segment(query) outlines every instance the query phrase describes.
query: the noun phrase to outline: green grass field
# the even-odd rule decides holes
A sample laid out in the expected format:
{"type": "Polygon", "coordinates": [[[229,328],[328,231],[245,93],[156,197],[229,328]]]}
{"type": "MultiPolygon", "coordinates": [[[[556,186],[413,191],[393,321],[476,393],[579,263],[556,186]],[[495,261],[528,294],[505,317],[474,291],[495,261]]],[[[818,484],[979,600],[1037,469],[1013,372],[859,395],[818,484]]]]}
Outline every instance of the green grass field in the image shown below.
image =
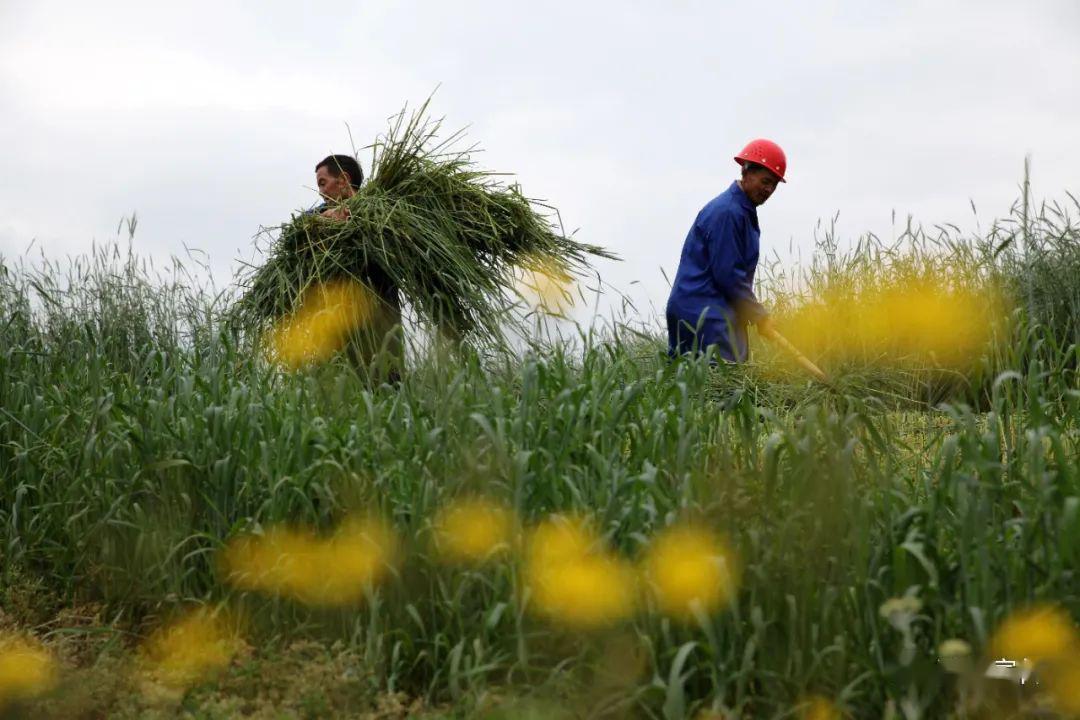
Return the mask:
{"type": "MultiPolygon", "coordinates": [[[[180,266],[159,274],[112,246],[62,267],[0,270],[0,631],[37,637],[57,667],[45,691],[0,708],[13,717],[317,717],[984,718],[1066,716],[1080,686],[1045,673],[1040,686],[981,680],[1003,619],[1032,604],[1047,603],[1080,618],[1080,230],[1072,224],[1073,205],[1027,207],[981,237],[911,231],[894,246],[870,242],[844,254],[826,237],[799,291],[870,292],[882,279],[947,267],[952,283],[1000,287],[1017,305],[964,373],[917,363],[855,357],[828,366],[836,387],[814,385],[763,345],[746,369],[665,360],[660,336],[609,326],[564,347],[535,344],[512,358],[451,352],[416,358],[400,387],[373,386],[343,361],[293,373],[279,371],[219,322],[228,298],[203,291],[180,266]],[[540,612],[519,552],[500,553],[484,564],[450,564],[432,548],[437,514],[452,501],[478,495],[502,504],[528,529],[556,513],[588,517],[610,556],[636,564],[664,528],[689,522],[725,538],[740,568],[730,602],[681,617],[666,614],[646,588],[635,592],[632,609],[586,627],[540,612]],[[391,572],[350,602],[317,606],[230,584],[217,559],[229,539],[281,526],[331,533],[344,517],[383,516],[401,544],[391,572]],[[135,668],[144,639],[179,611],[196,605],[223,607],[242,620],[241,640],[223,668],[175,689],[144,682],[135,668]],[[941,643],[955,638],[970,645],[970,673],[954,672],[941,661],[941,643]]],[[[764,293],[783,314],[798,306],[790,277],[771,274],[764,293]]]]}

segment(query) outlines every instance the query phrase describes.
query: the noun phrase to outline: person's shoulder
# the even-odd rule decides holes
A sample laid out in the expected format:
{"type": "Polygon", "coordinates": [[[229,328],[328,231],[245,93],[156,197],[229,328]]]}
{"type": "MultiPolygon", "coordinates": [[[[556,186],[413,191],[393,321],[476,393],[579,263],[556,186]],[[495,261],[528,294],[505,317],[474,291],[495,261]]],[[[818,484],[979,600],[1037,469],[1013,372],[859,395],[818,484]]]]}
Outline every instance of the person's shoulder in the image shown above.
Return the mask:
{"type": "Polygon", "coordinates": [[[698,216],[698,222],[705,225],[710,225],[721,222],[741,221],[744,214],[741,208],[732,197],[730,191],[725,191],[708,202],[700,212],[698,216]]]}

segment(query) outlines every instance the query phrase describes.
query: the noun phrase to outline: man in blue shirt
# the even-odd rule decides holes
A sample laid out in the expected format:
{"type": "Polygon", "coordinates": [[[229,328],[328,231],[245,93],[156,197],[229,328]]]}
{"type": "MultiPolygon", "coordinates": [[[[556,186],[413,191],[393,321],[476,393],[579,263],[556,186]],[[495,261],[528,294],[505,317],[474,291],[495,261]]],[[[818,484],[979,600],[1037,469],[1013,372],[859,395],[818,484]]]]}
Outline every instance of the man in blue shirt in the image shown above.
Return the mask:
{"type": "Polygon", "coordinates": [[[760,230],[756,208],[768,200],[780,182],[785,182],[786,158],[780,147],[769,140],[759,139],[751,142],[734,160],[742,167],[741,178],[705,206],[698,214],[684,242],[679,265],[666,308],[670,356],[703,352],[713,345],[719,357],[730,362],[743,362],[748,359],[747,324],[754,323],[762,335],[771,336],[773,329],[769,315],[753,293],[753,281],[759,258],[760,230]]]}

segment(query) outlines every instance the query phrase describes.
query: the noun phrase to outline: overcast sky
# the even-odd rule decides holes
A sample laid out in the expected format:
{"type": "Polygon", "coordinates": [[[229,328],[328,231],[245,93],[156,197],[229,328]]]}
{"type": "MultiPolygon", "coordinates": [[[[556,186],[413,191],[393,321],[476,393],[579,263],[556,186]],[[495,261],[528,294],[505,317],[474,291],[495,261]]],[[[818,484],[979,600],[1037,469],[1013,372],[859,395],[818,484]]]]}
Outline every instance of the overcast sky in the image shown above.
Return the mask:
{"type": "Polygon", "coordinates": [[[817,219],[840,213],[840,235],[851,239],[869,230],[890,237],[892,215],[973,227],[970,200],[984,225],[1017,198],[1025,154],[1032,155],[1036,192],[1051,199],[1080,189],[1080,0],[689,2],[244,2],[148,2],[0,0],[0,254],[9,262],[34,243],[52,257],[86,251],[92,241],[114,239],[119,218],[137,211],[136,251],[161,260],[192,246],[206,252],[220,284],[227,281],[237,258],[252,258],[252,235],[315,201],[312,166],[329,152],[345,152],[367,145],[405,103],[421,101],[437,88],[433,109],[482,145],[484,166],[515,173],[529,195],[550,200],[582,240],[607,246],[625,261],[601,266],[604,280],[661,309],[683,239],[696,211],[736,177],[732,155],[753,136],[774,138],[788,152],[789,180],[760,211],[765,252],[809,251],[817,219]]]}

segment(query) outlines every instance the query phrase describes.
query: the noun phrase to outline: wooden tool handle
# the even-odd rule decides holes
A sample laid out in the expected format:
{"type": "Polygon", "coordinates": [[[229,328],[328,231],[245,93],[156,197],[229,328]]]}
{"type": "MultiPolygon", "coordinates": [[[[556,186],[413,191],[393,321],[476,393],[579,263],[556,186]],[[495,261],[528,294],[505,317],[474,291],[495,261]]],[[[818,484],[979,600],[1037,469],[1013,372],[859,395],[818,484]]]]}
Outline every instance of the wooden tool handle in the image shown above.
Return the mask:
{"type": "Polygon", "coordinates": [[[791,355],[796,361],[801,366],[818,380],[826,384],[831,384],[827,375],[780,333],[773,328],[770,332],[764,335],[770,339],[791,355]]]}

